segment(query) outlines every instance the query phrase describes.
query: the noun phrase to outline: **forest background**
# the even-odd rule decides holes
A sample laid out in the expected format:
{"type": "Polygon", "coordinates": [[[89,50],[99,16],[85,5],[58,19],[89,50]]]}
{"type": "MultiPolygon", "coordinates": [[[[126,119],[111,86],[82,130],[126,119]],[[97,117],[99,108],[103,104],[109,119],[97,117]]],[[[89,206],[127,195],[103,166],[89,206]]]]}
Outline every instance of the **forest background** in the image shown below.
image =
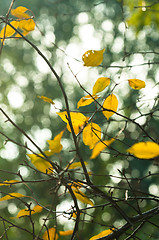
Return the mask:
{"type": "MultiPolygon", "coordinates": [[[[119,104],[117,113],[127,116],[127,120],[115,114],[108,121],[100,111],[92,120],[102,127],[103,139],[108,139],[118,136],[117,140],[107,149],[94,159],[90,159],[92,150],[81,142],[82,136],[78,137],[81,155],[88,163],[88,168],[91,173],[90,177],[94,185],[100,187],[117,201],[121,202],[124,212],[131,216],[145,212],[157,206],[159,192],[158,179],[158,158],[144,159],[139,159],[126,152],[134,143],[153,140],[158,144],[159,126],[159,109],[158,105],[159,93],[159,87],[158,80],[159,76],[158,63],[159,19],[158,15],[159,7],[159,1],[131,1],[107,0],[103,1],[91,0],[85,1],[45,0],[23,1],[15,0],[13,7],[23,6],[31,10],[36,25],[35,29],[26,36],[46,57],[58,74],[64,87],[68,99],[70,111],[78,111],[89,117],[97,111],[96,103],[77,109],[77,103],[83,96],[87,95],[84,89],[90,93],[98,77],[106,77],[111,79],[111,84],[100,94],[101,102],[111,93],[116,94],[119,104]],[[102,64],[96,67],[83,67],[82,55],[89,50],[100,50],[105,49],[102,64]],[[132,89],[128,83],[127,79],[141,79],[146,83],[146,87],[139,90],[132,89]]],[[[23,39],[12,39],[5,39],[5,45],[1,44],[0,85],[0,96],[1,108],[18,127],[6,120],[5,114],[1,111],[0,124],[1,139],[0,144],[0,181],[19,179],[20,175],[26,184],[14,184],[9,188],[1,185],[1,197],[11,192],[18,192],[27,196],[33,196],[43,207],[52,206],[56,213],[49,218],[46,209],[32,217],[35,223],[35,232],[39,232],[44,223],[44,219],[48,217],[47,222],[48,229],[54,226],[63,231],[73,229],[75,220],[65,215],[63,211],[67,211],[74,204],[69,194],[65,192],[65,187],[61,186],[58,193],[54,189],[55,184],[46,181],[44,185],[40,180],[48,177],[35,170],[26,155],[30,153],[25,147],[14,143],[25,143],[32,151],[37,152],[36,146],[27,139],[18,129],[22,129],[43,151],[48,148],[47,140],[51,140],[67,126],[56,113],[66,109],[65,101],[58,83],[44,59],[23,39]],[[54,105],[44,102],[37,96],[46,96],[54,101],[54,105]]],[[[91,191],[86,191],[88,196],[97,207],[84,208],[82,204],[83,212],[79,225],[80,230],[77,234],[77,239],[88,239],[106,229],[117,229],[124,225],[125,221],[113,207],[105,207],[102,199],[91,191]]],[[[28,226],[29,231],[32,232],[32,226],[30,218],[23,218],[11,220],[22,209],[30,203],[31,199],[26,199],[25,203],[16,199],[0,202],[1,227],[0,234],[6,239],[19,239],[35,239],[20,228],[28,226]],[[10,222],[14,222],[17,227],[11,226],[10,222]]],[[[72,137],[66,129],[61,140],[63,148],[61,152],[52,157],[52,161],[56,162],[62,167],[67,166],[72,158],[76,160],[72,137]]],[[[132,239],[159,239],[157,217],[153,216],[152,221],[145,221],[141,230],[135,232],[132,239]]],[[[4,16],[8,11],[11,1],[7,0],[0,0],[0,16],[4,16]]],[[[80,168],[72,170],[74,178],[84,181],[84,171],[80,168]]],[[[127,235],[121,236],[121,239],[129,239],[133,231],[128,229],[127,235]]],[[[1,18],[1,29],[5,26],[1,18]]],[[[63,240],[72,238],[64,235],[63,240]]]]}

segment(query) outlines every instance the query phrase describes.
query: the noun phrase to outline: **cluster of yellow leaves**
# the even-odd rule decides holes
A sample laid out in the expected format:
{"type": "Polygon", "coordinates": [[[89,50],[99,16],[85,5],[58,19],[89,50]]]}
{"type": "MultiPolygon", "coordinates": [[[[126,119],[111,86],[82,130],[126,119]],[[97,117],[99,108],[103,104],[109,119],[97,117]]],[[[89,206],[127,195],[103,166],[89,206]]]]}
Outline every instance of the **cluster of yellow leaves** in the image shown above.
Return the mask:
{"type": "MultiPolygon", "coordinates": [[[[32,163],[39,171],[50,174],[53,172],[53,168],[51,163],[43,158],[45,158],[46,157],[42,154],[27,154],[27,155],[32,163]]],[[[53,140],[48,140],[49,146],[49,150],[45,151],[44,152],[45,155],[49,157],[50,156],[54,155],[56,153],[60,153],[62,149],[62,144],[60,143],[62,136],[64,132],[65,131],[61,131],[57,136],[55,136],[53,140]]]]}
{"type": "MultiPolygon", "coordinates": [[[[15,20],[10,22],[10,23],[15,29],[12,28],[11,26],[7,25],[1,30],[0,34],[1,42],[2,40],[3,42],[6,37],[10,37],[15,34],[16,31],[14,30],[20,28],[19,29],[21,30],[23,35],[26,36],[29,32],[33,31],[35,27],[35,23],[33,19],[29,15],[24,12],[29,11],[31,11],[30,10],[24,7],[20,6],[15,9],[13,9],[11,10],[11,14],[18,18],[15,20]]],[[[15,37],[21,37],[21,35],[20,34],[16,34],[15,37]]]]}
{"type": "Polygon", "coordinates": [[[110,78],[105,77],[101,77],[97,79],[93,87],[92,95],[87,95],[83,97],[79,100],[77,104],[77,108],[85,106],[90,104],[95,101],[95,100],[99,98],[99,96],[95,95],[98,93],[102,91],[108,86],[109,86],[110,82],[110,78]]]}
{"type": "MultiPolygon", "coordinates": [[[[15,218],[19,218],[24,216],[28,216],[33,214],[41,212],[43,209],[44,208],[38,205],[37,205],[35,206],[34,207],[34,208],[30,210],[28,209],[24,209],[20,210],[15,218]]],[[[25,195],[24,195],[20,193],[14,192],[13,193],[9,193],[3,197],[1,199],[0,197],[0,202],[9,200],[17,198],[18,199],[24,197],[30,197],[25,195]]],[[[14,183],[19,181],[14,180],[6,181],[8,180],[4,181],[4,185],[3,183],[1,186],[3,185],[8,186],[10,185],[5,183],[7,183],[11,183],[9,184],[14,183]]],[[[14,218],[15,217],[11,218],[14,219],[14,218]]]]}
{"type": "Polygon", "coordinates": [[[101,141],[101,129],[99,125],[95,123],[90,123],[84,128],[83,133],[83,142],[84,144],[89,146],[90,149],[94,149],[92,150],[92,154],[90,158],[91,159],[93,159],[97,157],[100,153],[102,151],[110,145],[111,143],[115,141],[115,138],[108,140],[101,141]]]}
{"type": "Polygon", "coordinates": [[[95,240],[106,236],[114,232],[112,231],[115,229],[107,229],[109,230],[105,230],[98,234],[90,238],[89,240],[95,240]]]}
{"type": "MultiPolygon", "coordinates": [[[[58,236],[57,232],[55,228],[50,228],[46,231],[45,232],[43,236],[43,240],[58,240],[58,236]]],[[[74,230],[69,230],[65,231],[59,231],[59,235],[63,236],[67,236],[72,235],[73,231],[74,230]]]]}
{"type": "Polygon", "coordinates": [[[159,156],[159,144],[152,142],[140,142],[135,144],[126,151],[132,154],[138,158],[145,159],[149,159],[159,156]]]}

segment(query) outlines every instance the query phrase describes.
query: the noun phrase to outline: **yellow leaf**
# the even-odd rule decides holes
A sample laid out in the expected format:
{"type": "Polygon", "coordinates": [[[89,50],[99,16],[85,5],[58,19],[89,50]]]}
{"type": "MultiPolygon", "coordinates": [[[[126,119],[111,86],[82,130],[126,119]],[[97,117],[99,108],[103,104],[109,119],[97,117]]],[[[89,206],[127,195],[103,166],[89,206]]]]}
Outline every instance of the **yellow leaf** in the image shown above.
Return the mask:
{"type": "Polygon", "coordinates": [[[44,96],[39,96],[37,97],[43,100],[43,101],[53,104],[55,104],[52,99],[49,98],[44,96]]]}
{"type": "Polygon", "coordinates": [[[127,152],[128,152],[139,158],[148,159],[149,159],[159,156],[159,144],[152,142],[141,142],[134,144],[132,147],[127,150],[127,152]]]}
{"type": "MultiPolygon", "coordinates": [[[[23,36],[25,36],[30,32],[26,31],[24,31],[22,32],[23,36]]],[[[22,38],[22,37],[19,33],[14,36],[17,38],[22,38]]]]}
{"type": "Polygon", "coordinates": [[[35,21],[34,23],[33,19],[29,19],[27,20],[21,20],[19,23],[19,28],[25,32],[29,32],[34,30],[35,26],[35,21]]]}
{"type": "Polygon", "coordinates": [[[55,228],[51,228],[46,231],[45,232],[43,236],[43,240],[58,240],[58,234],[56,233],[56,229],[55,228]]]}
{"type": "Polygon", "coordinates": [[[96,144],[92,151],[92,155],[91,155],[90,159],[93,159],[97,157],[100,153],[102,151],[106,148],[113,142],[115,141],[115,138],[113,138],[109,140],[105,140],[101,142],[101,141],[96,144]]]}
{"type": "Polygon", "coordinates": [[[24,209],[20,210],[15,218],[20,218],[21,217],[33,215],[33,214],[41,212],[43,209],[44,208],[38,205],[36,205],[33,209],[29,210],[30,209],[24,209]]]}
{"type": "Polygon", "coordinates": [[[96,99],[100,98],[96,95],[93,95],[94,99],[93,98],[89,95],[83,97],[78,101],[77,106],[77,108],[91,104],[94,100],[95,99],[96,99]]]}
{"type": "Polygon", "coordinates": [[[59,234],[62,236],[68,236],[73,234],[73,230],[68,230],[66,231],[59,231],[59,234]]]}
{"type": "Polygon", "coordinates": [[[27,14],[24,13],[30,9],[28,9],[24,7],[20,6],[15,9],[12,9],[11,12],[12,15],[16,17],[21,19],[23,18],[27,18],[31,17],[27,14]]]}
{"type": "Polygon", "coordinates": [[[114,229],[115,228],[111,229],[105,230],[98,234],[90,238],[89,240],[95,240],[106,236],[112,233],[114,229]]]}
{"type": "MultiPolygon", "coordinates": [[[[68,169],[75,169],[81,167],[82,167],[81,162],[74,162],[76,163],[71,163],[73,164],[69,165],[68,169]]],[[[86,165],[89,163],[85,162],[83,163],[86,165]]]]}
{"type": "Polygon", "coordinates": [[[98,78],[93,87],[93,95],[97,94],[99,92],[103,91],[110,83],[110,78],[105,77],[102,77],[98,78]]]}
{"type": "Polygon", "coordinates": [[[140,90],[141,88],[145,88],[146,85],[144,81],[137,79],[129,79],[128,81],[131,88],[135,89],[136,90],[140,90]]]}
{"type": "Polygon", "coordinates": [[[115,95],[114,94],[110,94],[105,100],[103,104],[103,108],[108,109],[106,110],[111,110],[109,111],[104,110],[102,111],[104,115],[108,120],[114,113],[115,111],[116,113],[118,106],[118,101],[115,95]]]}
{"type": "Polygon", "coordinates": [[[95,123],[90,123],[84,128],[83,133],[83,140],[84,144],[89,146],[90,149],[94,149],[93,148],[97,142],[99,142],[101,138],[101,129],[99,125],[95,123]]]}
{"type": "MultiPolygon", "coordinates": [[[[15,32],[15,31],[11,26],[7,25],[6,24],[6,28],[5,26],[1,31],[0,36],[2,42],[3,40],[3,38],[9,37],[13,35],[15,32]]],[[[17,21],[13,21],[9,23],[12,25],[17,29],[19,25],[19,22],[17,21]]]]}
{"type": "MultiPolygon", "coordinates": [[[[21,210],[20,210],[15,218],[19,218],[24,216],[28,216],[32,214],[31,213],[28,209],[23,209],[21,210]]],[[[15,217],[11,218],[14,219],[14,218],[15,217]]]]}
{"type": "MultiPolygon", "coordinates": [[[[24,13],[29,10],[30,12],[30,10],[24,7],[20,7],[22,6],[15,8],[17,9],[12,9],[11,12],[12,15],[19,18],[19,19],[23,19],[20,21],[18,21],[19,25],[18,24],[18,28],[22,30],[22,34],[25,36],[31,31],[33,31],[35,27],[35,23],[33,19],[31,19],[31,18],[28,14],[24,13]]],[[[23,37],[19,34],[16,34],[15,38],[16,37],[23,37]]]]}
{"type": "Polygon", "coordinates": [[[83,187],[83,183],[79,182],[75,182],[67,184],[71,186],[71,188],[77,189],[83,187]]]}
{"type": "Polygon", "coordinates": [[[72,188],[74,194],[77,199],[83,203],[90,204],[88,205],[94,206],[93,202],[88,198],[87,197],[83,192],[76,188],[72,188]]]}
{"type": "Polygon", "coordinates": [[[53,140],[47,140],[47,141],[49,144],[49,149],[50,149],[52,153],[57,153],[61,152],[63,146],[62,145],[60,142],[63,134],[64,132],[65,131],[61,131],[59,135],[58,133],[57,137],[56,135],[53,140]]]}
{"type": "MultiPolygon", "coordinates": [[[[27,154],[27,155],[30,159],[30,160],[35,167],[40,171],[45,173],[48,172],[46,173],[51,174],[53,170],[53,168],[51,164],[52,163],[50,163],[46,160],[40,157],[45,157],[41,154],[38,154],[38,156],[35,154],[27,154]]],[[[45,151],[44,153],[48,156],[48,154],[52,154],[51,155],[53,154],[49,151],[45,151]]]]}
{"type": "Polygon", "coordinates": [[[2,183],[0,183],[0,186],[10,186],[15,183],[20,181],[16,180],[8,180],[10,181],[7,180],[2,183]]]}
{"type": "Polygon", "coordinates": [[[13,192],[15,193],[10,193],[5,196],[1,198],[0,197],[0,201],[4,201],[9,200],[15,198],[27,197],[25,195],[18,193],[13,192]]]}
{"type": "MultiPolygon", "coordinates": [[[[77,135],[86,123],[87,123],[89,118],[84,116],[82,113],[76,112],[78,113],[74,112],[70,112],[71,119],[74,131],[76,135],[77,135]]],[[[67,123],[67,127],[68,131],[72,132],[71,131],[70,126],[68,120],[68,116],[66,111],[62,112],[58,112],[57,114],[60,116],[63,121],[67,123]]]]}
{"type": "Polygon", "coordinates": [[[101,64],[103,60],[103,54],[105,50],[105,49],[99,51],[93,50],[89,50],[84,53],[82,57],[83,63],[84,61],[84,66],[97,66],[101,64]]]}
{"type": "MultiPolygon", "coordinates": [[[[76,219],[77,217],[77,212],[73,212],[73,214],[71,214],[71,217],[76,219]]],[[[80,214],[81,216],[81,213],[80,214]]]]}

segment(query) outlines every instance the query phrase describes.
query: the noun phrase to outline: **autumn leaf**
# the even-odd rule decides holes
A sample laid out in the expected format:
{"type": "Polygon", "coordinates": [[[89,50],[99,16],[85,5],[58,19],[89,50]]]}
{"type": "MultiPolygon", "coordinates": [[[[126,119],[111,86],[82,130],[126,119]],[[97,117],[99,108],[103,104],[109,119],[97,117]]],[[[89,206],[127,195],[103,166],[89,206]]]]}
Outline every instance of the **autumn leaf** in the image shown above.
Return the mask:
{"type": "Polygon", "coordinates": [[[68,236],[73,234],[73,230],[68,230],[66,231],[59,231],[59,234],[62,236],[68,236]]]}
{"type": "Polygon", "coordinates": [[[74,188],[77,189],[83,187],[83,183],[76,181],[78,182],[74,182],[67,184],[70,186],[72,187],[70,188],[74,188]]]}
{"type": "Polygon", "coordinates": [[[145,88],[146,85],[144,81],[137,79],[129,79],[128,81],[131,88],[135,89],[136,90],[140,90],[141,88],[145,88]]]}
{"type": "Polygon", "coordinates": [[[47,140],[47,141],[49,144],[49,149],[50,149],[52,153],[57,153],[61,152],[63,146],[62,145],[60,142],[63,134],[64,132],[64,130],[62,131],[56,136],[55,136],[53,140],[47,140]]]}
{"type": "Polygon", "coordinates": [[[18,27],[23,31],[22,34],[25,32],[28,33],[31,31],[33,31],[35,28],[35,21],[34,23],[33,19],[29,19],[27,20],[22,20],[19,22],[19,26],[18,27]]]}
{"type": "Polygon", "coordinates": [[[98,234],[90,238],[89,240],[95,240],[106,236],[112,233],[113,233],[114,228],[112,229],[105,230],[98,234]]]}
{"type": "Polygon", "coordinates": [[[135,144],[131,147],[126,151],[132,154],[138,158],[149,159],[159,156],[159,144],[152,142],[140,142],[135,144]]]}
{"type": "Polygon", "coordinates": [[[92,155],[91,155],[90,159],[93,159],[97,157],[100,153],[102,151],[106,148],[113,142],[115,141],[115,138],[113,138],[109,140],[105,140],[101,142],[101,141],[96,144],[92,151],[92,155]]]}
{"type": "MultiPolygon", "coordinates": [[[[73,212],[71,215],[71,217],[76,219],[77,217],[77,212],[73,212]]],[[[81,216],[81,213],[80,214],[81,216]]]]}
{"type": "MultiPolygon", "coordinates": [[[[15,33],[15,31],[11,26],[7,25],[1,30],[0,35],[1,41],[3,41],[3,39],[11,36],[15,33]]],[[[10,23],[13,27],[17,29],[19,25],[19,22],[17,21],[11,21],[10,23]]]]}
{"type": "MultiPolygon", "coordinates": [[[[75,169],[81,167],[82,167],[81,162],[74,162],[76,163],[72,163],[71,165],[68,165],[68,169],[75,169]]],[[[83,163],[86,165],[89,163],[85,162],[83,163]]]]}
{"type": "MultiPolygon", "coordinates": [[[[33,19],[32,20],[31,16],[25,13],[26,11],[30,11],[30,10],[24,7],[20,6],[15,9],[13,9],[11,10],[11,14],[21,20],[17,22],[19,23],[18,28],[22,30],[22,33],[25,37],[31,30],[32,32],[35,28],[35,23],[33,19]]],[[[16,34],[15,37],[23,37],[19,34],[16,34]]]]}
{"type": "Polygon", "coordinates": [[[44,208],[38,205],[36,205],[33,209],[29,210],[30,209],[24,209],[20,210],[15,218],[21,218],[21,217],[33,215],[33,214],[41,212],[43,209],[44,208]]]}
{"type": "Polygon", "coordinates": [[[83,133],[83,140],[84,144],[89,146],[90,149],[92,149],[95,145],[101,138],[101,129],[99,125],[95,123],[90,123],[84,128],[83,133]]]}
{"type": "Polygon", "coordinates": [[[91,104],[93,101],[94,103],[94,99],[98,99],[99,97],[97,95],[93,95],[93,99],[90,95],[87,95],[83,97],[78,101],[77,106],[77,108],[91,104]]]}
{"type": "Polygon", "coordinates": [[[10,181],[7,180],[2,183],[0,183],[0,186],[10,186],[15,183],[20,182],[17,180],[8,180],[10,181]]]}
{"type": "MultiPolygon", "coordinates": [[[[70,112],[71,119],[74,131],[76,135],[80,132],[81,128],[87,123],[89,118],[84,116],[82,113],[76,112],[78,113],[74,112],[70,112]]],[[[70,126],[68,120],[68,116],[66,111],[62,112],[57,112],[57,113],[61,118],[63,121],[67,123],[67,127],[68,131],[72,132],[71,131],[70,126]]]]}
{"type": "Polygon", "coordinates": [[[115,112],[117,111],[118,106],[118,102],[117,98],[114,94],[110,94],[105,100],[103,104],[103,106],[103,111],[102,111],[104,115],[107,119],[108,120],[114,113],[115,112]],[[106,110],[104,110],[104,109],[108,109],[106,110]],[[106,111],[109,110],[111,111],[106,111]]]}
{"type": "Polygon", "coordinates": [[[49,98],[44,96],[39,96],[37,97],[43,100],[43,101],[53,104],[55,104],[52,99],[49,98]]]}
{"type": "Polygon", "coordinates": [[[83,203],[90,204],[88,205],[94,206],[93,202],[86,196],[83,192],[76,188],[72,188],[74,194],[77,199],[83,203]]]}
{"type": "Polygon", "coordinates": [[[25,195],[18,193],[17,193],[13,192],[15,193],[10,193],[5,196],[1,198],[0,197],[0,201],[4,201],[16,198],[27,197],[25,195]]]}
{"type": "Polygon", "coordinates": [[[12,15],[20,19],[26,18],[30,18],[30,16],[28,14],[24,13],[30,9],[25,8],[27,7],[20,6],[15,9],[12,9],[11,12],[12,15]]]}
{"type": "Polygon", "coordinates": [[[56,233],[56,229],[54,228],[50,228],[46,231],[45,232],[43,236],[43,240],[58,240],[58,234],[56,233]]]}
{"type": "Polygon", "coordinates": [[[94,95],[104,90],[110,83],[110,78],[105,77],[101,77],[99,78],[98,78],[93,87],[93,95],[94,95]]]}
{"type": "MultiPolygon", "coordinates": [[[[46,173],[51,174],[53,170],[53,168],[51,164],[51,163],[41,157],[45,157],[41,154],[37,154],[39,155],[33,154],[27,154],[27,155],[30,159],[30,160],[35,167],[40,171],[45,173],[48,172],[46,173]]],[[[45,155],[49,156],[50,153],[51,155],[54,154],[50,151],[44,151],[45,155]]]]}
{"type": "Polygon", "coordinates": [[[99,51],[93,50],[89,50],[84,53],[82,57],[83,63],[84,61],[84,66],[90,66],[94,67],[92,66],[97,66],[101,64],[103,60],[103,54],[105,50],[106,49],[104,49],[99,51]]]}

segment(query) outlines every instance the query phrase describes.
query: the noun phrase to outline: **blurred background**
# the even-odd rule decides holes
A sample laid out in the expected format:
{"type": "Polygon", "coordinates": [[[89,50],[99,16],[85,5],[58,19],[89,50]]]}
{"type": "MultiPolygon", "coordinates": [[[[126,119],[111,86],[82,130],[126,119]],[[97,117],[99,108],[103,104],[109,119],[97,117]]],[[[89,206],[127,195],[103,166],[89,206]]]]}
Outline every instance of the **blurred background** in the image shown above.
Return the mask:
{"type": "MultiPolygon", "coordinates": [[[[33,12],[37,28],[27,36],[42,52],[47,58],[62,80],[63,85],[67,94],[71,111],[77,110],[77,103],[81,97],[87,95],[79,86],[75,76],[86,90],[91,93],[95,81],[101,76],[111,78],[111,85],[101,93],[101,103],[112,90],[119,100],[118,112],[136,121],[157,143],[159,132],[159,109],[158,105],[159,93],[159,72],[158,67],[159,43],[159,19],[158,15],[159,4],[154,1],[86,0],[44,0],[24,1],[16,0],[13,7],[24,6],[33,12]],[[93,68],[83,67],[82,56],[87,50],[100,50],[105,48],[104,58],[101,66],[93,68]],[[126,80],[135,78],[145,81],[146,87],[138,91],[131,89],[126,80]]],[[[7,39],[3,47],[0,61],[0,103],[1,107],[15,123],[29,135],[43,151],[48,148],[46,141],[51,139],[65,128],[65,124],[55,113],[65,109],[64,99],[57,81],[44,61],[32,48],[28,43],[21,39],[7,39]],[[55,107],[42,101],[38,96],[47,96],[55,101],[55,107]]],[[[98,158],[89,161],[91,150],[81,142],[80,147],[83,156],[93,174],[92,178],[95,185],[105,186],[104,190],[108,191],[114,189],[113,193],[117,199],[125,198],[125,190],[128,186],[120,172],[124,170],[126,175],[130,180],[132,188],[157,196],[159,195],[158,178],[159,169],[157,160],[141,160],[124,155],[127,149],[136,142],[150,140],[136,124],[114,115],[109,121],[99,112],[92,120],[101,126],[104,140],[116,136],[120,130],[124,128],[119,141],[114,142],[112,148],[100,154],[98,158]],[[137,180],[149,174],[155,174],[140,181],[137,180]]],[[[20,172],[24,179],[38,179],[42,176],[26,166],[25,161],[28,161],[25,148],[22,148],[11,142],[5,143],[5,137],[1,135],[0,148],[0,169],[15,173],[20,172]]],[[[84,216],[81,225],[82,232],[78,239],[87,239],[103,230],[112,226],[119,227],[124,223],[117,214],[111,208],[106,210],[97,207],[96,209],[90,209],[89,215],[84,216]],[[90,216],[95,215],[95,219],[90,216]]],[[[53,196],[46,184],[38,183],[30,186],[18,185],[9,189],[1,186],[3,193],[17,191],[27,195],[31,195],[30,187],[34,196],[43,206],[52,201],[53,196]]],[[[21,144],[25,142],[32,150],[38,151],[14,126],[9,123],[1,112],[0,121],[0,131],[21,144]]],[[[61,166],[66,166],[75,154],[69,151],[73,149],[72,139],[69,132],[65,131],[62,141],[63,151],[58,155],[53,156],[52,161],[60,161],[61,166]]],[[[2,217],[14,217],[20,209],[25,208],[20,201],[10,201],[0,203],[0,210],[2,217]]],[[[139,239],[159,239],[157,228],[150,225],[138,235],[139,239]]],[[[31,239],[17,228],[13,228],[7,232],[12,239],[21,239],[31,239]]],[[[61,211],[69,207],[71,197],[62,196],[56,203],[57,209],[61,211]]],[[[65,217],[58,217],[59,229],[65,230],[71,228],[73,222],[65,217]]],[[[0,0],[0,15],[5,16],[11,3],[9,0],[0,0]]],[[[97,107],[93,104],[79,109],[84,115],[90,116],[97,107]]],[[[17,179],[17,175],[1,171],[0,176],[1,181],[13,179],[17,179]]],[[[145,211],[155,206],[155,202],[143,200],[140,206],[145,211]]],[[[37,232],[46,214],[42,213],[34,218],[37,223],[36,228],[37,232]]],[[[28,219],[23,218],[15,220],[19,226],[24,226],[28,219]]],[[[124,210],[133,215],[135,211],[124,205],[124,210]]],[[[54,225],[56,221],[52,218],[48,222],[48,226],[54,225]]],[[[83,179],[82,170],[74,176],[83,179]]],[[[95,204],[100,204],[104,201],[97,198],[95,204]]],[[[0,28],[5,27],[1,22],[0,28]]]]}

